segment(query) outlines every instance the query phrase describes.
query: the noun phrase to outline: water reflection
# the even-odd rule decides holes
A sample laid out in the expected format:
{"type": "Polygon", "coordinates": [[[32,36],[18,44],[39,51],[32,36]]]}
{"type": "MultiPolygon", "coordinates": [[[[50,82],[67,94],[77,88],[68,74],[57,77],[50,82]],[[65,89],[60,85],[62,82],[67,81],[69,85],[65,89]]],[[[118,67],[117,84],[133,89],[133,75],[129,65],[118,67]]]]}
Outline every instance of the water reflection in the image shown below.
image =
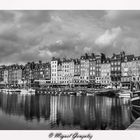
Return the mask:
{"type": "MultiPolygon", "coordinates": [[[[71,96],[47,96],[43,95],[37,96],[33,95],[29,96],[14,95],[2,94],[1,92],[0,97],[0,109],[2,112],[2,114],[6,114],[9,118],[15,116],[19,116],[19,118],[21,117],[20,121],[24,121],[25,124],[23,129],[26,129],[26,122],[30,121],[34,126],[33,128],[31,125],[31,129],[34,129],[38,124],[41,126],[37,129],[82,129],[86,130],[87,129],[98,130],[111,129],[122,130],[126,128],[132,123],[131,116],[131,111],[129,105],[129,101],[124,99],[115,98],[101,97],[97,96],[93,97],[83,97],[77,96],[79,97],[71,96]],[[34,124],[35,119],[38,123],[34,124]],[[43,119],[45,121],[41,123],[43,119]],[[44,127],[45,122],[46,124],[44,127]]],[[[0,117],[1,119],[1,114],[0,117]]]]}

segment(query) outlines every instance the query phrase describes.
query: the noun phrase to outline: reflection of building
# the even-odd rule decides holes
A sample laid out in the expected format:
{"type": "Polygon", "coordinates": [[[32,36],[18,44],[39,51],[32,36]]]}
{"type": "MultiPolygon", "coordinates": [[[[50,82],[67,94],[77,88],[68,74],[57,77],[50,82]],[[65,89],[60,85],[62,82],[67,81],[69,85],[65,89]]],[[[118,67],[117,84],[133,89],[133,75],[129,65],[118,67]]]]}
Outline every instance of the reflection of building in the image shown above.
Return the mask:
{"type": "Polygon", "coordinates": [[[57,119],[57,111],[58,101],[57,97],[53,96],[51,97],[50,98],[50,119],[51,123],[55,124],[55,123],[57,119]]]}
{"type": "Polygon", "coordinates": [[[131,108],[129,106],[129,100],[126,100],[125,98],[123,99],[124,105],[122,102],[121,109],[121,114],[123,114],[122,117],[122,124],[124,127],[129,125],[130,123],[131,125],[131,120],[132,116],[131,115],[133,114],[127,112],[131,112],[131,108]]]}

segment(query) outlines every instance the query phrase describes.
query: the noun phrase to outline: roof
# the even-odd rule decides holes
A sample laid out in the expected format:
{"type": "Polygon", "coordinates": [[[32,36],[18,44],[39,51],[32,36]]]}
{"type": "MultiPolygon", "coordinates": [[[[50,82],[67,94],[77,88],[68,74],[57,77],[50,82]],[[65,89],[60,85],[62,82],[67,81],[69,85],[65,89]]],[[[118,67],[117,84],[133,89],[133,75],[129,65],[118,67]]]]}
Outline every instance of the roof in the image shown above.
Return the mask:
{"type": "Polygon", "coordinates": [[[123,61],[128,60],[126,61],[131,61],[135,58],[134,55],[125,55],[125,60],[123,61]]]}
{"type": "Polygon", "coordinates": [[[110,58],[112,59],[116,59],[114,58],[118,59],[121,59],[121,55],[119,54],[113,54],[114,55],[110,58]]]}
{"type": "Polygon", "coordinates": [[[110,63],[110,58],[105,58],[107,59],[102,61],[104,62],[101,63],[106,64],[110,63]]]}
{"type": "Polygon", "coordinates": [[[140,56],[137,56],[132,59],[134,60],[140,60],[140,56]]]}
{"type": "Polygon", "coordinates": [[[74,59],[74,64],[80,64],[80,60],[78,59],[74,59]]]}

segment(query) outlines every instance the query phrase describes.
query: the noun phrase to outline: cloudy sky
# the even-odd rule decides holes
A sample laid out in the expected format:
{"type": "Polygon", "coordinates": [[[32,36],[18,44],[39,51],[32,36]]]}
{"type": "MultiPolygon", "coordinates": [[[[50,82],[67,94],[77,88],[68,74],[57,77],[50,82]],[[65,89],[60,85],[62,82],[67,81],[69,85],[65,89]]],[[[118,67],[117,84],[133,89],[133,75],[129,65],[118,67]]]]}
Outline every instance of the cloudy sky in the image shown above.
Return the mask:
{"type": "Polygon", "coordinates": [[[93,52],[98,53],[103,52],[110,56],[114,52],[118,52],[123,50],[130,54],[133,53],[136,55],[140,55],[140,11],[77,11],[49,11],[0,11],[0,64],[20,63],[24,63],[30,61],[39,61],[37,60],[49,61],[52,56],[63,57],[77,57],[86,52],[93,52]]]}

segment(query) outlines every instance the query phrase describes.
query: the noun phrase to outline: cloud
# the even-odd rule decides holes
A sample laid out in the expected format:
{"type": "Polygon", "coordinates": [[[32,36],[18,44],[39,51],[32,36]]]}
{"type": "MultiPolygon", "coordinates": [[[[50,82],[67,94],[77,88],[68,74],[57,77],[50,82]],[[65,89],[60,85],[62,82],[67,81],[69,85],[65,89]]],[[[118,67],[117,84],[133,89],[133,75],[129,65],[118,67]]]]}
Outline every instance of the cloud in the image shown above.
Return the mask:
{"type": "Polygon", "coordinates": [[[50,11],[41,10],[43,11],[30,10],[32,11],[20,11],[21,14],[19,22],[23,25],[32,27],[39,26],[42,24],[50,22],[51,18],[50,14],[49,13],[50,11]]]}
{"type": "Polygon", "coordinates": [[[129,53],[133,52],[139,55],[140,33],[140,11],[108,11],[96,10],[98,11],[90,10],[71,10],[67,11],[63,10],[49,10],[39,11],[41,10],[25,11],[21,10],[17,11],[7,10],[9,11],[0,11],[0,63],[13,63],[33,61],[44,60],[44,61],[49,60],[53,56],[64,57],[62,56],[73,57],[78,57],[82,54],[86,52],[91,52],[98,53],[103,52],[107,54],[107,55],[117,51],[123,50],[129,53]]]}
{"type": "Polygon", "coordinates": [[[112,28],[111,30],[107,30],[95,40],[95,44],[99,45],[100,46],[107,46],[113,44],[113,43],[120,34],[121,34],[122,30],[120,27],[116,27],[118,28],[112,28]]]}
{"type": "Polygon", "coordinates": [[[85,54],[86,53],[91,51],[91,48],[89,47],[85,47],[84,50],[85,54]]]}
{"type": "Polygon", "coordinates": [[[106,13],[104,17],[105,19],[110,20],[114,20],[120,16],[120,11],[114,10],[110,10],[106,11],[106,13]]]}
{"type": "Polygon", "coordinates": [[[2,23],[13,22],[14,20],[14,14],[8,11],[4,10],[2,11],[1,9],[0,14],[0,22],[2,23]]]}
{"type": "Polygon", "coordinates": [[[127,53],[133,53],[137,55],[139,55],[140,49],[139,45],[140,43],[140,39],[131,37],[125,37],[122,42],[122,45],[121,45],[124,50],[126,50],[127,53]]]}

